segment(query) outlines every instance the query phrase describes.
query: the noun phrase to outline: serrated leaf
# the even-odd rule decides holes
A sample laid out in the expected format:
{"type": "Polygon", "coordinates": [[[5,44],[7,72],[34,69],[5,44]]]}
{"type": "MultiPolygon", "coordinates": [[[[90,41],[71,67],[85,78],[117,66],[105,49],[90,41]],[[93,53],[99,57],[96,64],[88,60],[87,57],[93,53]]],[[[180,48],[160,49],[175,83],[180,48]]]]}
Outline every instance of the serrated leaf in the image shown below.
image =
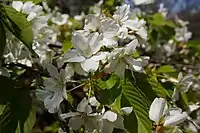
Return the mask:
{"type": "Polygon", "coordinates": [[[167,89],[166,91],[164,87],[163,89],[163,87],[158,81],[156,77],[156,76],[151,75],[151,77],[150,75],[148,79],[147,79],[153,89],[157,96],[165,98],[171,97],[169,93],[168,94],[167,89]]]}
{"type": "Polygon", "coordinates": [[[2,21],[0,19],[0,57],[3,55],[6,44],[6,32],[3,25],[2,21]]]}
{"type": "Polygon", "coordinates": [[[174,66],[168,65],[164,65],[162,66],[157,69],[157,73],[169,73],[176,72],[174,68],[172,67],[174,66]]]}
{"type": "Polygon", "coordinates": [[[147,78],[148,80],[148,76],[142,73],[133,72],[133,73],[130,71],[126,71],[126,75],[129,80],[133,85],[134,86],[137,88],[138,88],[138,89],[143,96],[146,97],[147,104],[151,105],[149,104],[155,99],[156,95],[156,94],[153,89],[151,85],[148,81],[147,78]]]}
{"type": "Polygon", "coordinates": [[[132,106],[133,108],[133,110],[137,118],[138,128],[137,126],[138,132],[139,133],[149,133],[153,132],[151,130],[152,124],[149,118],[148,117],[148,108],[150,107],[147,107],[145,101],[144,103],[144,99],[139,92],[131,83],[128,83],[122,86],[122,91],[124,95],[132,106]]]}

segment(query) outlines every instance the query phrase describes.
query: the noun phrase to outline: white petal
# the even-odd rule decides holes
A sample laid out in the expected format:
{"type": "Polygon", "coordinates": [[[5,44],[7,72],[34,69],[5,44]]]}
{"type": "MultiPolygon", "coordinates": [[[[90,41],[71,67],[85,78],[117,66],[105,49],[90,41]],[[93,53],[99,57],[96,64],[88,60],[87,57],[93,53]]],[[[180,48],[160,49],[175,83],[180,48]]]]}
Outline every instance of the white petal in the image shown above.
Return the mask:
{"type": "Polygon", "coordinates": [[[108,121],[113,122],[117,120],[117,114],[111,111],[109,111],[105,112],[105,114],[103,115],[103,119],[107,119],[108,121]]]}
{"type": "Polygon", "coordinates": [[[27,1],[29,2],[25,2],[22,9],[22,12],[28,14],[30,13],[32,8],[33,8],[34,5],[32,1],[27,1]]]}
{"type": "Polygon", "coordinates": [[[102,46],[101,39],[102,41],[103,37],[101,33],[100,35],[98,32],[97,32],[90,34],[88,37],[88,42],[91,50],[91,54],[95,54],[99,51],[102,46]]]}
{"type": "Polygon", "coordinates": [[[74,69],[77,74],[85,76],[88,74],[83,70],[84,69],[80,66],[82,65],[78,63],[74,63],[74,67],[76,67],[74,69]]]}
{"type": "Polygon", "coordinates": [[[124,27],[126,26],[121,26],[117,34],[119,38],[124,39],[126,39],[128,36],[128,28],[124,27]]]}
{"type": "Polygon", "coordinates": [[[93,106],[98,106],[99,104],[99,102],[97,101],[95,96],[94,96],[89,99],[89,103],[93,106]]]}
{"type": "Polygon", "coordinates": [[[65,79],[70,79],[73,75],[74,77],[74,69],[73,65],[69,63],[69,65],[68,63],[66,67],[65,68],[65,79]]]}
{"type": "Polygon", "coordinates": [[[115,19],[118,21],[122,21],[122,22],[127,20],[129,17],[130,9],[130,5],[125,4],[121,6],[120,6],[114,14],[113,17],[115,19]]]}
{"type": "Polygon", "coordinates": [[[92,15],[94,14],[90,14],[86,16],[85,20],[85,24],[84,29],[88,31],[96,31],[100,26],[100,17],[98,16],[92,15]]]}
{"type": "Polygon", "coordinates": [[[20,1],[13,1],[12,3],[12,7],[18,11],[19,12],[20,12],[23,6],[23,3],[20,1]]]}
{"type": "Polygon", "coordinates": [[[160,121],[161,117],[163,117],[165,112],[166,112],[167,108],[168,110],[167,104],[165,100],[166,99],[160,98],[155,98],[150,107],[149,114],[149,118],[157,123],[160,121]]]}
{"type": "Polygon", "coordinates": [[[36,13],[38,16],[42,11],[43,10],[42,6],[38,5],[37,5],[33,7],[31,11],[32,12],[36,13]]]}
{"type": "Polygon", "coordinates": [[[88,72],[93,72],[97,70],[99,66],[99,61],[94,61],[94,60],[90,58],[91,59],[87,59],[83,62],[81,62],[81,67],[82,67],[84,71],[90,73],[88,72]]]}
{"type": "Polygon", "coordinates": [[[71,50],[64,54],[64,58],[67,59],[79,56],[76,51],[77,50],[72,49],[74,50],[71,50]]]}
{"type": "Polygon", "coordinates": [[[74,46],[75,47],[77,52],[82,55],[88,54],[92,53],[91,52],[88,42],[88,37],[84,36],[84,34],[83,33],[75,32],[72,37],[72,42],[74,46]]]}
{"type": "Polygon", "coordinates": [[[117,47],[118,45],[117,41],[114,37],[112,38],[108,38],[108,37],[104,35],[103,37],[102,44],[103,45],[109,48],[117,47]]]}
{"type": "Polygon", "coordinates": [[[84,121],[81,117],[77,116],[70,118],[69,122],[69,126],[73,128],[74,130],[78,130],[84,123],[84,121]]]}
{"type": "MultiPolygon", "coordinates": [[[[116,67],[115,65],[114,71],[119,77],[124,78],[124,75],[126,66],[125,62],[120,59],[118,63],[117,61],[116,67]]],[[[114,64],[113,61],[112,63],[114,64]]],[[[111,63],[111,65],[112,65],[112,64],[111,63]]],[[[111,68],[112,68],[112,67],[111,66],[111,68]]]]}
{"type": "Polygon", "coordinates": [[[145,40],[147,40],[147,32],[146,28],[142,27],[135,33],[139,35],[140,35],[141,38],[145,40]]]}
{"type": "Polygon", "coordinates": [[[62,92],[56,92],[52,95],[54,96],[50,96],[45,99],[44,102],[45,107],[47,108],[50,113],[54,113],[58,111],[60,104],[63,100],[63,96],[62,92]]]}
{"type": "Polygon", "coordinates": [[[51,77],[54,78],[59,79],[59,74],[57,68],[51,64],[48,64],[47,67],[47,69],[51,77]]]}
{"type": "Polygon", "coordinates": [[[29,21],[33,20],[36,16],[37,14],[33,12],[32,12],[28,15],[27,20],[29,21]]]}
{"type": "Polygon", "coordinates": [[[154,2],[156,0],[134,0],[134,4],[136,5],[149,4],[154,2]]]}
{"type": "Polygon", "coordinates": [[[178,81],[181,81],[183,78],[183,73],[181,71],[178,75],[178,81]]]}
{"type": "Polygon", "coordinates": [[[64,132],[60,127],[58,130],[58,133],[66,133],[68,132],[64,132]]]}
{"type": "Polygon", "coordinates": [[[121,108],[122,113],[126,115],[129,115],[133,110],[133,108],[131,107],[125,107],[121,108]]]}
{"type": "Polygon", "coordinates": [[[181,123],[185,121],[187,117],[188,116],[186,112],[180,113],[181,112],[176,112],[176,114],[171,115],[166,118],[164,124],[164,126],[176,126],[176,125],[181,123]]]}
{"type": "Polygon", "coordinates": [[[97,54],[93,55],[90,59],[95,61],[99,61],[105,59],[103,58],[107,58],[106,57],[108,53],[109,52],[98,52],[97,54]]]}
{"type": "Polygon", "coordinates": [[[56,92],[55,87],[57,84],[56,80],[52,78],[46,78],[43,83],[45,87],[45,89],[51,91],[51,92],[55,92],[55,90],[56,92]]]}
{"type": "Polygon", "coordinates": [[[123,25],[129,28],[129,29],[137,31],[138,30],[140,26],[139,21],[140,20],[137,19],[133,20],[128,20],[124,22],[123,21],[123,25]]]}
{"type": "Polygon", "coordinates": [[[49,91],[38,89],[37,89],[35,94],[38,100],[43,101],[44,103],[45,98],[49,96],[52,96],[53,93],[49,91]]]}
{"type": "Polygon", "coordinates": [[[66,61],[69,62],[82,62],[86,59],[85,58],[84,56],[78,56],[70,58],[66,61]]]}
{"type": "Polygon", "coordinates": [[[137,60],[129,56],[126,56],[125,59],[126,62],[129,66],[129,68],[134,70],[138,72],[142,72],[141,71],[143,68],[142,64],[142,60],[137,60]]]}
{"type": "Polygon", "coordinates": [[[127,55],[131,55],[135,50],[138,45],[139,44],[137,39],[134,39],[134,40],[130,42],[130,43],[125,46],[125,54],[127,55]]]}
{"type": "Polygon", "coordinates": [[[77,111],[85,113],[89,113],[88,114],[92,112],[92,109],[90,105],[87,104],[89,103],[88,100],[85,98],[84,97],[80,103],[79,103],[77,107],[77,111]]]}
{"type": "Polygon", "coordinates": [[[0,68],[0,75],[7,77],[10,77],[10,74],[6,68],[0,68]]]}
{"type": "Polygon", "coordinates": [[[61,114],[60,116],[63,120],[69,118],[69,117],[80,116],[82,114],[78,112],[68,112],[70,113],[61,114]]]}

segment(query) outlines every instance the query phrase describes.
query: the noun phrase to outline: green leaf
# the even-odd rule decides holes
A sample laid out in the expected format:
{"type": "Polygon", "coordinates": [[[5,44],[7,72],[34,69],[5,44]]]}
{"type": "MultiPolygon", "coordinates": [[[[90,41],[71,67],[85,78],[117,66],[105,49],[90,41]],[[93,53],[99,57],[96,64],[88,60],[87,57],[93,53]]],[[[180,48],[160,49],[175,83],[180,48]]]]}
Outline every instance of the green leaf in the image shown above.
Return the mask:
{"type": "Polygon", "coordinates": [[[137,128],[138,133],[149,133],[153,132],[151,130],[152,124],[149,118],[148,117],[148,108],[150,107],[147,107],[145,102],[143,101],[145,100],[140,93],[131,83],[127,83],[122,86],[122,91],[124,95],[132,106],[133,108],[133,110],[137,118],[138,127],[137,128]]]}
{"type": "Polygon", "coordinates": [[[72,48],[73,48],[73,45],[71,41],[71,38],[70,37],[68,38],[63,42],[62,47],[63,52],[66,53],[72,48]]]}
{"type": "Polygon", "coordinates": [[[113,88],[109,89],[105,89],[103,90],[96,85],[94,87],[98,88],[95,90],[95,95],[98,101],[103,104],[106,105],[110,105],[115,102],[115,99],[119,96],[120,96],[122,88],[121,87],[120,83],[118,83],[114,85],[113,88]]]}
{"type": "Polygon", "coordinates": [[[4,105],[0,105],[0,116],[2,114],[5,107],[4,105]]]}
{"type": "Polygon", "coordinates": [[[198,53],[200,53],[200,40],[189,40],[188,42],[188,46],[193,50],[198,53]]]}
{"type": "Polygon", "coordinates": [[[157,73],[169,73],[176,72],[174,68],[172,67],[174,66],[168,65],[164,65],[162,66],[157,69],[157,73]]]}
{"type": "Polygon", "coordinates": [[[25,131],[31,130],[29,129],[32,128],[33,124],[32,125],[29,119],[30,116],[33,121],[31,122],[33,123],[35,122],[30,111],[32,107],[32,101],[28,91],[26,90],[22,90],[14,87],[16,86],[15,82],[10,79],[6,77],[0,76],[0,83],[2,86],[0,90],[0,104],[1,106],[4,105],[4,109],[0,117],[0,132],[3,133],[15,133],[16,130],[19,125],[18,132],[20,131],[20,133],[26,133],[25,131]],[[29,125],[30,127],[27,126],[29,125]]]}
{"type": "Polygon", "coordinates": [[[105,81],[99,78],[98,81],[98,85],[101,89],[106,90],[104,89],[109,89],[113,88],[116,84],[119,84],[120,80],[120,78],[115,74],[111,74],[109,78],[110,79],[105,80],[105,81]]]}
{"type": "Polygon", "coordinates": [[[137,128],[138,126],[136,114],[133,112],[131,114],[127,115],[124,116],[124,126],[126,130],[130,133],[138,133],[138,129],[137,128]]]}
{"type": "Polygon", "coordinates": [[[6,32],[3,25],[2,21],[0,19],[0,57],[3,55],[6,44],[6,32]]]}
{"type": "Polygon", "coordinates": [[[163,88],[162,84],[159,83],[155,75],[150,75],[147,80],[148,80],[149,83],[153,89],[157,96],[165,98],[165,99],[171,97],[171,96],[165,88],[163,88]]]}
{"type": "Polygon", "coordinates": [[[9,21],[10,22],[9,25],[6,25],[16,37],[26,45],[33,54],[35,52],[32,49],[33,37],[32,26],[30,22],[28,22],[24,14],[21,13],[17,11],[13,8],[9,6],[4,6],[5,10],[6,13],[9,21]]]}
{"type": "Polygon", "coordinates": [[[148,76],[142,73],[139,73],[130,71],[126,71],[126,75],[128,79],[133,85],[134,86],[138,89],[143,96],[147,98],[146,99],[147,104],[153,103],[151,102],[154,100],[156,96],[156,94],[153,89],[151,85],[148,81],[148,76]]]}
{"type": "Polygon", "coordinates": [[[23,127],[22,131],[20,132],[20,126],[18,122],[18,126],[16,132],[16,133],[22,133],[22,132],[25,133],[30,133],[31,132],[36,121],[36,111],[34,107],[33,106],[29,113],[29,115],[24,124],[24,129],[23,127]]]}

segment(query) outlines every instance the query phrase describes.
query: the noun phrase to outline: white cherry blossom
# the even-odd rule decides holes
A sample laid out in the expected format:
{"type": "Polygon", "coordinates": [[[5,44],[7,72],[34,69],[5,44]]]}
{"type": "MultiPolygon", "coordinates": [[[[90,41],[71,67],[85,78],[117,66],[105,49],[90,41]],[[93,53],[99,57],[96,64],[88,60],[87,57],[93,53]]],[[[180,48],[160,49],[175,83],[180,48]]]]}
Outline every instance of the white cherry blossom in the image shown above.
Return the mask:
{"type": "Polygon", "coordinates": [[[72,42],[74,45],[75,49],[72,50],[65,54],[66,61],[69,62],[80,63],[82,68],[86,72],[96,71],[98,69],[99,65],[99,61],[106,57],[107,52],[99,52],[100,49],[102,45],[101,43],[102,37],[103,36],[96,32],[94,33],[92,33],[86,36],[83,35],[82,32],[75,32],[72,38],[72,42]]]}
{"type": "Polygon", "coordinates": [[[66,88],[65,82],[73,75],[73,71],[71,74],[71,66],[67,66],[64,71],[64,69],[61,69],[59,73],[56,67],[50,64],[47,67],[47,69],[51,77],[44,80],[44,84],[45,88],[44,92],[47,94],[48,94],[44,99],[44,104],[46,108],[47,108],[50,113],[54,113],[58,111],[60,103],[64,100],[62,99],[67,99],[66,88]]]}
{"type": "Polygon", "coordinates": [[[142,19],[140,19],[140,20],[136,17],[132,19],[129,14],[130,14],[130,5],[125,4],[122,6],[118,7],[116,11],[113,16],[113,17],[119,25],[120,27],[120,31],[118,32],[119,36],[120,37],[125,38],[128,33],[128,35],[129,38],[134,39],[136,38],[136,35],[139,35],[142,39],[147,40],[147,31],[145,26],[146,22],[142,19]]]}
{"type": "Polygon", "coordinates": [[[172,79],[172,83],[173,81],[176,85],[176,89],[175,87],[172,97],[173,102],[174,101],[177,101],[179,98],[179,93],[182,92],[187,92],[193,83],[193,75],[189,74],[185,76],[184,77],[182,73],[179,73],[178,78],[177,80],[172,78],[168,79],[171,81],[172,79]]]}
{"type": "Polygon", "coordinates": [[[130,56],[135,50],[136,46],[138,45],[138,41],[136,39],[132,41],[124,47],[122,48],[118,48],[114,49],[111,53],[108,54],[108,62],[109,62],[105,67],[105,72],[109,73],[114,72],[118,75],[123,78],[124,77],[124,73],[126,68],[136,71],[141,72],[143,68],[142,60],[140,59],[134,59],[134,58],[130,56]]]}
{"type": "Polygon", "coordinates": [[[60,115],[63,120],[67,118],[70,118],[69,122],[69,126],[73,128],[74,130],[78,130],[82,125],[84,125],[86,129],[86,131],[90,131],[91,132],[95,129],[99,129],[98,120],[99,114],[97,113],[92,113],[92,109],[91,105],[87,104],[90,102],[85,98],[78,104],[77,108],[77,112],[73,112],[65,113],[60,115]]]}
{"type": "Polygon", "coordinates": [[[63,14],[57,13],[55,17],[51,17],[53,18],[51,19],[53,23],[57,24],[58,25],[62,25],[67,24],[67,23],[69,16],[68,14],[63,14]]]}
{"type": "Polygon", "coordinates": [[[149,118],[158,124],[160,123],[163,118],[164,120],[164,124],[162,125],[167,126],[176,126],[176,125],[181,123],[186,120],[187,116],[188,116],[186,112],[182,112],[182,110],[178,108],[171,108],[169,109],[167,105],[167,101],[166,103],[165,99],[161,98],[155,98],[150,107],[149,114],[149,118]]]}

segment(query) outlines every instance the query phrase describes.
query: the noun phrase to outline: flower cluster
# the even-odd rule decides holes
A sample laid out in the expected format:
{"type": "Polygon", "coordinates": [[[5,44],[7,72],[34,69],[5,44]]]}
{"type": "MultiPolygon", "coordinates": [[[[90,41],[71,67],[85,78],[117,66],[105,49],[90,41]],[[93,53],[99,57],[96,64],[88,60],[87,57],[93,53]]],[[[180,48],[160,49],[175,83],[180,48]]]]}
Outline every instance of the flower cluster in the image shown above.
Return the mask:
{"type": "MultiPolygon", "coordinates": [[[[188,23],[177,18],[173,21],[169,20],[167,10],[161,3],[157,14],[150,15],[137,8],[131,11],[131,5],[125,4],[118,6],[112,11],[103,10],[105,5],[109,7],[111,3],[101,0],[87,11],[91,14],[85,15],[84,11],[80,14],[75,16],[71,16],[65,13],[61,13],[57,7],[52,10],[45,1],[38,5],[31,1],[13,1],[11,5],[13,12],[24,20],[27,25],[31,27],[29,31],[32,44],[27,45],[20,35],[16,35],[12,30],[17,27],[17,32],[21,33],[24,30],[18,25],[12,29],[6,28],[5,39],[6,44],[4,51],[0,50],[0,78],[5,77],[16,81],[16,89],[25,90],[30,89],[32,98],[38,103],[38,100],[44,102],[44,112],[57,115],[62,128],[57,128],[59,133],[66,133],[70,130],[87,132],[92,133],[98,132],[103,133],[111,133],[115,131],[146,133],[154,132],[159,133],[169,132],[182,133],[181,129],[192,129],[193,125],[198,131],[198,118],[193,118],[193,112],[198,115],[200,107],[198,102],[200,93],[198,91],[200,78],[198,77],[199,71],[199,53],[194,53],[190,48],[199,48],[196,46],[187,44],[193,35],[187,28],[188,23]],[[198,70],[193,69],[196,64],[198,70]]],[[[0,28],[16,22],[2,18],[3,21],[0,20],[0,28]],[[4,25],[8,20],[8,24],[4,25]]],[[[135,6],[152,3],[153,0],[145,1],[134,0],[135,6]]],[[[5,12],[8,6],[2,4],[2,9],[6,8],[1,15],[0,7],[0,16],[9,18],[5,12]]],[[[0,104],[0,113],[6,113],[1,110],[0,104]]],[[[18,22],[22,20],[14,20],[18,22]]]]}

